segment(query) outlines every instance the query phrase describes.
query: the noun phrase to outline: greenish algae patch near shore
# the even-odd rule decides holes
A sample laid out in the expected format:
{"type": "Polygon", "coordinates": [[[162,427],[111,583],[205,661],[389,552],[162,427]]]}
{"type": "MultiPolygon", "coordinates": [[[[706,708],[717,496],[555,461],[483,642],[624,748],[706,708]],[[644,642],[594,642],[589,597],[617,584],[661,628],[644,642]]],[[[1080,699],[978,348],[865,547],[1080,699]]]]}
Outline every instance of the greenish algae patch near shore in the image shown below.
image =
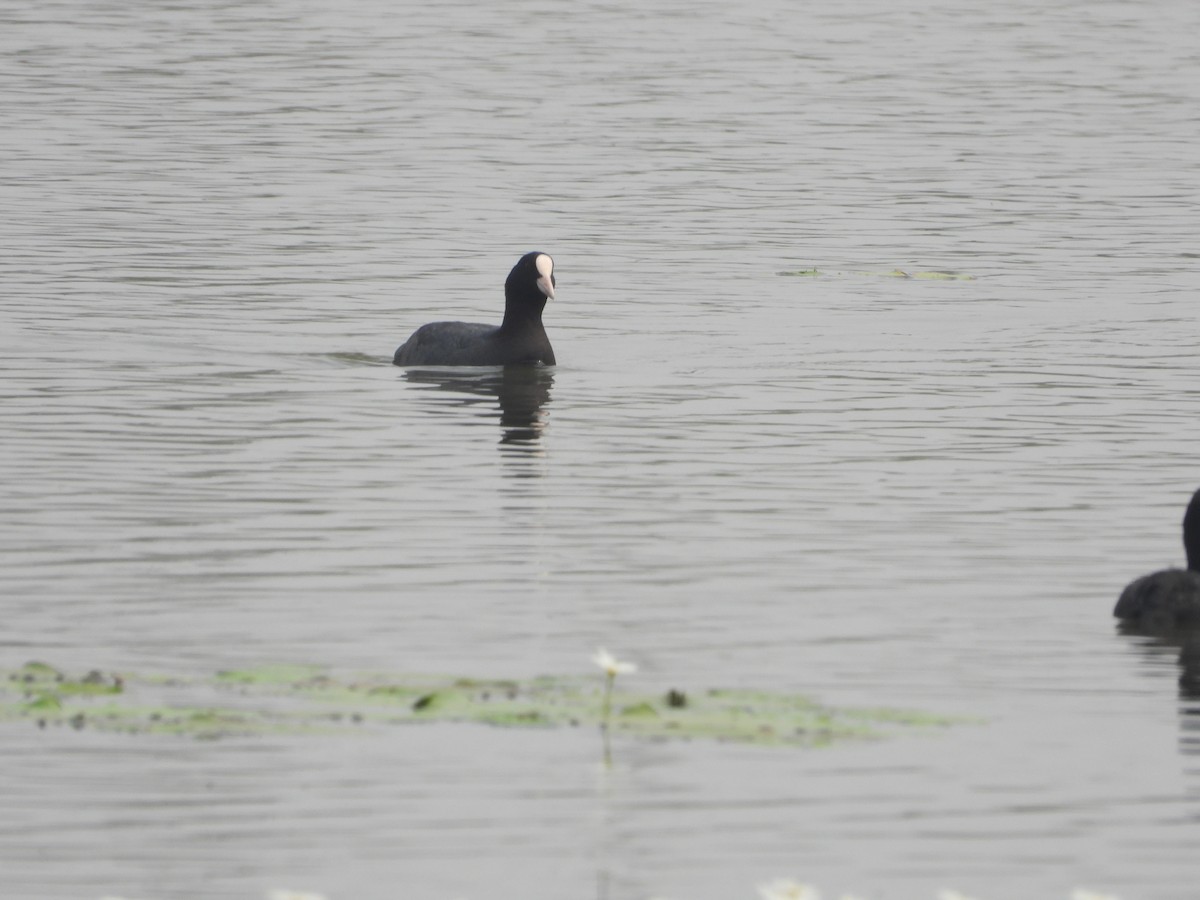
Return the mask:
{"type": "Polygon", "coordinates": [[[815,268],[810,269],[786,270],[776,273],[781,276],[798,277],[849,276],[882,277],[927,280],[975,280],[975,276],[962,273],[939,271],[909,271],[898,269],[873,271],[861,270],[846,271],[830,270],[819,270],[815,268]]]}
{"type": "Polygon", "coordinates": [[[42,728],[65,726],[138,734],[163,734],[208,739],[239,735],[297,734],[439,722],[461,722],[515,728],[606,727],[610,734],[626,734],[646,739],[723,741],[764,745],[822,746],[845,740],[878,739],[902,733],[942,728],[968,720],[895,709],[842,709],[823,705],[801,695],[759,691],[707,689],[687,692],[676,689],[657,694],[618,690],[612,696],[609,718],[604,715],[603,684],[599,679],[576,676],[543,676],[527,680],[459,678],[451,676],[383,674],[338,676],[315,666],[266,666],[184,679],[161,675],[107,674],[95,671],[76,678],[42,662],[5,672],[0,680],[0,721],[28,721],[42,728]]]}

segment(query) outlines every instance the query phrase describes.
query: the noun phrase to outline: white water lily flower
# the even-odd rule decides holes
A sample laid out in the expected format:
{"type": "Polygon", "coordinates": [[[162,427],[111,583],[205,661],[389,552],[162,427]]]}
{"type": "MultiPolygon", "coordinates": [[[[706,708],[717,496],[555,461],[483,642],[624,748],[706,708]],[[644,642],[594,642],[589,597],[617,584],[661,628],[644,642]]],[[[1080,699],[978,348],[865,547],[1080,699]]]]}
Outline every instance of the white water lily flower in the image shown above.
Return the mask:
{"type": "Polygon", "coordinates": [[[276,889],[267,893],[267,900],[327,900],[324,896],[318,893],[294,891],[283,889],[276,889]]]}
{"type": "Polygon", "coordinates": [[[603,670],[609,678],[614,678],[620,674],[631,674],[637,671],[637,664],[618,660],[610,654],[604,648],[600,648],[592,658],[593,662],[603,670]]]}
{"type": "Polygon", "coordinates": [[[1071,900],[1121,900],[1115,895],[1103,894],[1084,889],[1075,889],[1071,895],[1071,900]]]}
{"type": "Polygon", "coordinates": [[[758,890],[762,900],[820,900],[820,896],[815,888],[786,879],[778,879],[772,882],[758,886],[758,890]]]}

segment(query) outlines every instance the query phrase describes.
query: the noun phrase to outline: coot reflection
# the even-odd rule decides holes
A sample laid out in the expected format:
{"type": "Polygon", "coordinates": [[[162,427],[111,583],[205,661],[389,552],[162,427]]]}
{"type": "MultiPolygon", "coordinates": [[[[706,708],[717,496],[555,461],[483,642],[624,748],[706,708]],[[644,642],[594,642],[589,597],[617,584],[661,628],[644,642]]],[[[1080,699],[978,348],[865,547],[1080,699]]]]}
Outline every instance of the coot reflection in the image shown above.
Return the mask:
{"type": "Polygon", "coordinates": [[[488,404],[494,399],[498,404],[497,420],[501,430],[500,444],[534,448],[539,444],[545,425],[544,407],[549,403],[554,379],[554,370],[549,368],[519,365],[502,367],[444,368],[409,368],[405,373],[406,380],[418,384],[426,384],[449,393],[446,401],[466,406],[488,404]]]}

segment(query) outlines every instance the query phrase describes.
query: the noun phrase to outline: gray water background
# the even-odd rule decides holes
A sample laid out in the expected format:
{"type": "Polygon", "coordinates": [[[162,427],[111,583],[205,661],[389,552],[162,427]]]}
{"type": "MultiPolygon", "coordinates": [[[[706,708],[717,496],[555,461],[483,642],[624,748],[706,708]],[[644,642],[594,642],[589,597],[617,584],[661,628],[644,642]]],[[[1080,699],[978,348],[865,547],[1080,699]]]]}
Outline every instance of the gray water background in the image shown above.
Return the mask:
{"type": "Polygon", "coordinates": [[[0,9],[0,610],[0,662],[193,674],[271,661],[498,676],[587,672],[596,645],[640,663],[639,688],[742,686],[804,691],[832,703],[904,706],[983,719],[943,734],[805,752],[706,744],[618,742],[607,772],[591,731],[523,732],[449,725],[354,737],[182,740],[3,727],[0,880],[5,898],[245,898],[288,884],[342,900],[753,898],[755,884],[784,875],[869,898],[922,898],[947,885],[985,899],[1058,897],[1083,884],[1134,900],[1192,900],[1200,874],[1200,704],[1179,694],[1175,647],[1115,632],[1109,610],[1130,578],[1181,561],[1179,517],[1200,480],[1196,309],[1200,178],[1200,5],[1162,0],[990,4],[869,0],[853,4],[668,2],[333,3],[326,0],[145,4],[11,0],[0,9]],[[497,385],[494,373],[412,374],[388,365],[394,347],[425,320],[498,320],[504,274],[530,248],[553,254],[560,288],[546,320],[561,365],[529,384],[497,385]],[[965,272],[973,281],[885,277],[894,270],[965,272]]]}

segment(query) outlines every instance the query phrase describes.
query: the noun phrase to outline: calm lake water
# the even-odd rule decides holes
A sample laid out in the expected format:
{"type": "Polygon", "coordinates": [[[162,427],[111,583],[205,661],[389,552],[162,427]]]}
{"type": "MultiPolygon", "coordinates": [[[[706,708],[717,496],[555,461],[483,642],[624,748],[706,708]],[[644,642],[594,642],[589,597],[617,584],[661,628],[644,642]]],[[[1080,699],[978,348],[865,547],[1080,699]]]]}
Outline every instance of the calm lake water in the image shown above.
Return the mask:
{"type": "Polygon", "coordinates": [[[902,706],[981,719],[936,735],[806,750],[618,740],[607,772],[591,729],[537,732],[445,724],[365,735],[197,740],[2,726],[0,884],[22,900],[252,898],[287,885],[343,900],[755,898],[755,885],[784,875],[873,900],[930,898],[941,886],[988,898],[1059,898],[1084,885],[1132,900],[1194,900],[1200,865],[1200,701],[1180,695],[1176,646],[1116,631],[1110,608],[1126,581],[1182,559],[1179,520],[1199,477],[1200,5],[1160,0],[993,4],[876,0],[855,4],[664,2],[338,3],[309,0],[149,3],[12,0],[0,12],[0,394],[2,666],[39,658],[66,668],[196,675],[267,662],[511,677],[588,671],[597,645],[639,663],[638,687],[762,687],[805,692],[830,703],[902,706]],[[554,255],[559,293],[545,317],[560,365],[524,378],[493,371],[405,372],[388,361],[415,326],[436,319],[499,320],[506,271],[530,248],[554,255]],[[965,273],[970,279],[893,278],[892,271],[965,273]]]}

